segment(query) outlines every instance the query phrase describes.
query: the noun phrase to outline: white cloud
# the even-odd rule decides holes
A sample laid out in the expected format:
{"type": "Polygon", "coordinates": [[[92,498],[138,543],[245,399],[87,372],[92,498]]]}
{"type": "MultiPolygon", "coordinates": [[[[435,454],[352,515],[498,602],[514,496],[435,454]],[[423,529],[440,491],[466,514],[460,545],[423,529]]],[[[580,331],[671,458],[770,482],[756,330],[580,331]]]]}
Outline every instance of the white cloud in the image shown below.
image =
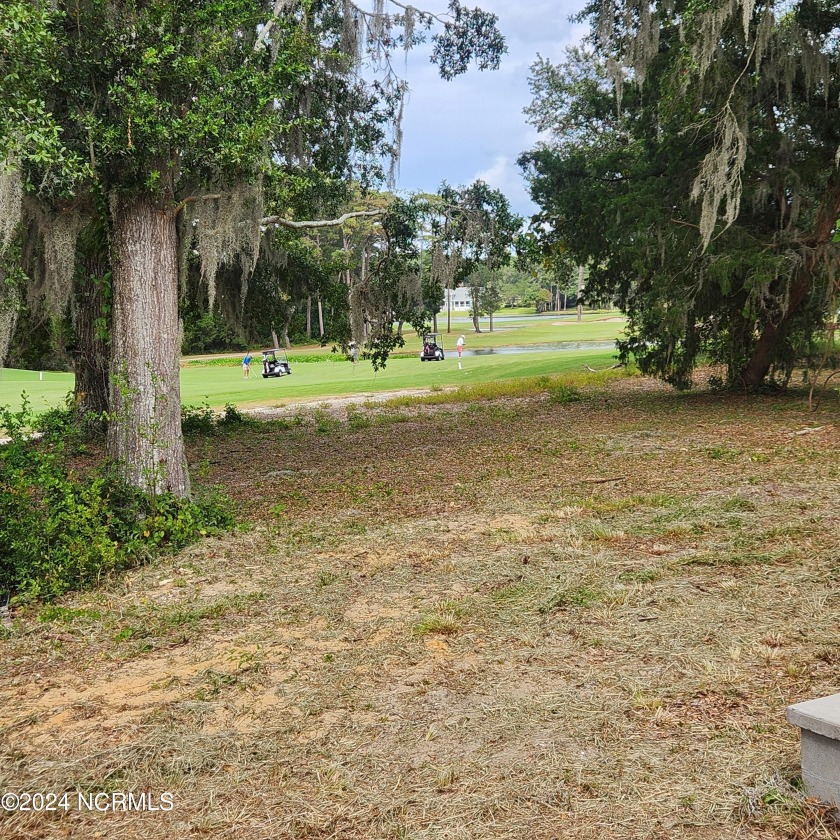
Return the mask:
{"type": "Polygon", "coordinates": [[[476,172],[471,181],[482,180],[491,187],[502,191],[510,201],[512,206],[517,212],[528,215],[536,211],[536,207],[531,201],[519,170],[515,163],[505,156],[501,155],[496,157],[492,164],[489,168],[476,172]]]}
{"type": "Polygon", "coordinates": [[[538,53],[551,60],[560,60],[565,47],[580,40],[589,31],[587,26],[569,23],[568,18],[581,7],[566,0],[515,4],[501,0],[478,0],[478,5],[499,15],[499,28],[506,36],[509,50],[498,71],[481,73],[474,70],[450,82],[440,80],[435,67],[429,63],[429,51],[410,53],[404,68],[411,90],[404,121],[404,139],[399,184],[401,189],[434,191],[443,180],[454,185],[467,184],[479,177],[506,193],[515,212],[529,216],[534,210],[515,160],[521,153],[533,147],[538,135],[526,122],[522,110],[531,100],[528,84],[530,68],[538,53]]]}

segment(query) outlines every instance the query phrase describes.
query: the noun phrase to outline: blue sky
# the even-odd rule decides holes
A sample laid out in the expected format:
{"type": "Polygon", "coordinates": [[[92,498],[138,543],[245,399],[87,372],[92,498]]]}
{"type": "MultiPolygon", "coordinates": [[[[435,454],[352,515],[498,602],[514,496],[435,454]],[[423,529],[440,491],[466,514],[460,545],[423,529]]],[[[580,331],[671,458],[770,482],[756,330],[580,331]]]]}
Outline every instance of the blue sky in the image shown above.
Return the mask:
{"type": "MultiPolygon", "coordinates": [[[[435,191],[443,179],[453,185],[467,184],[479,177],[506,194],[516,212],[528,216],[534,209],[516,163],[518,155],[532,147],[537,139],[537,132],[526,123],[522,110],[531,101],[528,85],[529,68],[538,53],[555,61],[561,59],[565,46],[578,42],[589,29],[567,20],[584,6],[583,0],[560,0],[556,2],[505,2],[499,0],[468,0],[468,6],[477,5],[498,15],[500,29],[507,39],[508,52],[498,71],[482,73],[474,70],[450,82],[442,81],[428,58],[429,50],[416,50],[409,54],[405,64],[397,58],[411,91],[404,118],[404,140],[397,189],[409,191],[435,191]]],[[[444,8],[444,0],[437,1],[444,8]]]]}

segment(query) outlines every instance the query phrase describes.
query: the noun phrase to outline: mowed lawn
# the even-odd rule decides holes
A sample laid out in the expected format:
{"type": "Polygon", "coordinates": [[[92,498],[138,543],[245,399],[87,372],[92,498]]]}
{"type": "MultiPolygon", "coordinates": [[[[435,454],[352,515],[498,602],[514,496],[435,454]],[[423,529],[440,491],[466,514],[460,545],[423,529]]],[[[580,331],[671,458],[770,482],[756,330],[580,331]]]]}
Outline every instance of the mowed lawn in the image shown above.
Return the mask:
{"type": "MultiPolygon", "coordinates": [[[[383,392],[408,389],[425,389],[581,370],[585,364],[598,369],[613,364],[615,351],[611,349],[552,351],[465,357],[459,370],[454,348],[457,334],[442,337],[448,357],[441,363],[421,363],[418,358],[392,358],[384,369],[375,372],[369,362],[361,361],[356,366],[329,353],[331,348],[309,347],[290,351],[293,375],[277,379],[262,379],[259,351],[255,351],[251,378],[245,381],[236,359],[229,365],[197,366],[185,363],[181,371],[182,402],[187,405],[208,404],[216,410],[231,402],[243,407],[267,405],[271,406],[323,397],[383,392]],[[296,361],[297,354],[331,356],[330,361],[296,361]]],[[[593,342],[614,341],[623,328],[623,322],[600,314],[600,320],[576,322],[572,317],[518,317],[513,321],[498,323],[495,333],[467,334],[467,348],[472,351],[509,345],[526,346],[570,341],[593,342]]],[[[36,412],[59,405],[73,388],[73,374],[0,369],[0,404],[17,408],[24,390],[36,412]]],[[[419,350],[419,339],[412,333],[406,335],[406,351],[419,350]]]]}
{"type": "Polygon", "coordinates": [[[814,415],[802,393],[770,397],[676,393],[657,383],[625,376],[598,387],[551,384],[531,396],[458,402],[304,409],[275,421],[246,423],[188,443],[193,479],[222,486],[233,497],[247,528],[200,544],[50,606],[25,608],[0,627],[0,776],[7,791],[170,792],[172,811],[65,811],[0,813],[2,840],[215,838],[225,840],[824,840],[838,837],[834,818],[798,790],[798,732],[784,721],[787,704],[840,691],[837,493],[838,399],[829,393],[814,415]]]}

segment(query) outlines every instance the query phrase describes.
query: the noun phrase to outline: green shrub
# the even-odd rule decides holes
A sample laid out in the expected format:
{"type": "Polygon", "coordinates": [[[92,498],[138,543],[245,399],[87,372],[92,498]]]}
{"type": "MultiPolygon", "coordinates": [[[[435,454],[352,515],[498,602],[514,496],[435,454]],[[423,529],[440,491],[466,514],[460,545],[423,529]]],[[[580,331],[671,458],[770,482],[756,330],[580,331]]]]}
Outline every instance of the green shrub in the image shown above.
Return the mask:
{"type": "Polygon", "coordinates": [[[579,402],[583,399],[581,392],[576,388],[559,383],[550,385],[548,390],[549,398],[552,403],[563,405],[579,402]]]}
{"type": "Polygon", "coordinates": [[[112,470],[106,469],[81,475],[70,469],[63,440],[54,434],[49,441],[30,440],[28,433],[36,421],[26,398],[18,413],[0,406],[0,422],[12,440],[0,449],[0,593],[12,593],[17,600],[38,598],[48,600],[69,590],[94,586],[107,574],[141,563],[162,550],[177,550],[207,534],[216,534],[233,524],[232,508],[218,492],[197,493],[195,500],[184,500],[166,494],[153,499],[121,482],[112,470]]]}
{"type": "Polygon", "coordinates": [[[235,404],[229,402],[226,403],[223,415],[218,419],[217,423],[220,428],[239,426],[250,424],[255,422],[253,418],[241,412],[235,404]]]}
{"type": "Polygon", "coordinates": [[[189,405],[183,405],[181,409],[181,421],[183,434],[187,437],[192,437],[200,435],[211,435],[215,430],[215,418],[212,410],[208,404],[205,403],[199,406],[189,405]]]}
{"type": "Polygon", "coordinates": [[[104,416],[91,411],[83,411],[76,401],[75,395],[71,392],[66,395],[63,405],[54,407],[39,415],[34,422],[34,429],[48,440],[61,440],[66,443],[71,443],[77,447],[91,439],[104,436],[106,425],[104,416]]]}

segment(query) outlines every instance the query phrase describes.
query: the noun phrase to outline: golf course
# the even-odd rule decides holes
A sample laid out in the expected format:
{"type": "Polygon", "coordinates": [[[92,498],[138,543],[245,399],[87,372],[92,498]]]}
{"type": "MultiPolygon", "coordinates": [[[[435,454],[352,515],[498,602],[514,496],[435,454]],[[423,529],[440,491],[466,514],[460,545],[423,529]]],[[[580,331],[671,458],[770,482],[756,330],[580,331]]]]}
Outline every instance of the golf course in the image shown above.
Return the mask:
{"type": "MultiPolygon", "coordinates": [[[[440,364],[419,362],[420,339],[412,332],[405,333],[405,347],[389,360],[385,368],[375,371],[365,359],[354,365],[341,354],[332,353],[330,347],[310,346],[288,350],[293,375],[274,379],[262,379],[260,353],[255,351],[250,379],[242,379],[241,355],[182,360],[181,394],[184,405],[207,405],[218,410],[231,403],[243,408],[280,405],[317,399],[413,389],[436,389],[460,385],[583,370],[585,366],[599,369],[614,364],[615,349],[609,346],[622,332],[625,321],[615,312],[587,313],[579,323],[574,314],[539,316],[519,315],[495,319],[494,332],[470,333],[471,321],[453,318],[453,333],[441,335],[446,357],[440,364]],[[462,332],[467,338],[465,355],[459,370],[454,341],[462,332]],[[576,344],[582,349],[546,349],[547,345],[576,344]],[[585,349],[588,343],[597,349],[585,349]]],[[[73,374],[0,369],[0,405],[19,406],[22,392],[26,393],[36,412],[60,405],[73,389],[73,374]]]]}
{"type": "Polygon", "coordinates": [[[835,0],[561,0],[557,2],[344,0],[0,0],[0,840],[840,840],[840,3],[835,0]]]}

